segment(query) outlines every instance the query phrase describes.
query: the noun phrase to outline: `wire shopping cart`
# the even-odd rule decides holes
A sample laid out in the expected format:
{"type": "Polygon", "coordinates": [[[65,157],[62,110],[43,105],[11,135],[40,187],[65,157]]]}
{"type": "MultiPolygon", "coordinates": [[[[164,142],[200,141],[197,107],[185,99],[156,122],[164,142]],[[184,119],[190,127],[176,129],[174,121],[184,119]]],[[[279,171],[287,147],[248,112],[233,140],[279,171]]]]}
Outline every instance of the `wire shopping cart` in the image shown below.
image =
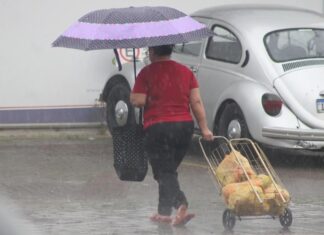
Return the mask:
{"type": "Polygon", "coordinates": [[[247,138],[241,139],[233,139],[229,140],[221,136],[214,136],[213,141],[205,141],[200,137],[199,142],[200,146],[209,167],[209,171],[214,179],[217,183],[220,193],[224,198],[227,207],[223,213],[223,224],[225,228],[230,230],[235,226],[236,218],[242,221],[242,217],[261,216],[269,216],[274,219],[278,217],[281,225],[287,229],[292,223],[292,212],[288,207],[290,200],[290,195],[286,189],[271,165],[268,159],[258,144],[247,138]]]}

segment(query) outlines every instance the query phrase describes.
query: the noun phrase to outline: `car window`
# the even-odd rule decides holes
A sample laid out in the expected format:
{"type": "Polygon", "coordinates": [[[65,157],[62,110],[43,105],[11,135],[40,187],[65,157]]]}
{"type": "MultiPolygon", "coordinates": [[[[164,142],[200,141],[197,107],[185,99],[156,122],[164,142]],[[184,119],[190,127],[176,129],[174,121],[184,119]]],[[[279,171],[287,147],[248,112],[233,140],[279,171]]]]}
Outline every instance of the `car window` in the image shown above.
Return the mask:
{"type": "Polygon", "coordinates": [[[324,58],[324,29],[308,29],[302,28],[300,29],[290,29],[272,32],[266,35],[264,39],[265,45],[268,52],[270,56],[274,61],[279,62],[283,62],[291,60],[295,60],[309,58],[324,58]]]}
{"type": "MultiPolygon", "coordinates": [[[[200,54],[201,49],[203,44],[203,40],[198,40],[200,41],[193,41],[185,43],[176,44],[174,47],[174,48],[173,52],[179,54],[183,54],[191,56],[198,57],[200,54]]],[[[194,19],[202,24],[204,24],[207,26],[206,20],[198,17],[194,17],[194,19]]]]}
{"type": "Polygon", "coordinates": [[[185,54],[193,56],[199,56],[202,44],[202,41],[193,41],[195,42],[190,42],[186,43],[176,44],[173,51],[176,53],[185,54]]]}
{"type": "Polygon", "coordinates": [[[223,27],[219,26],[214,26],[213,28],[214,36],[210,38],[207,46],[206,53],[206,57],[211,59],[223,61],[231,63],[239,63],[241,59],[242,53],[242,48],[241,44],[236,36],[229,30],[223,27]]]}

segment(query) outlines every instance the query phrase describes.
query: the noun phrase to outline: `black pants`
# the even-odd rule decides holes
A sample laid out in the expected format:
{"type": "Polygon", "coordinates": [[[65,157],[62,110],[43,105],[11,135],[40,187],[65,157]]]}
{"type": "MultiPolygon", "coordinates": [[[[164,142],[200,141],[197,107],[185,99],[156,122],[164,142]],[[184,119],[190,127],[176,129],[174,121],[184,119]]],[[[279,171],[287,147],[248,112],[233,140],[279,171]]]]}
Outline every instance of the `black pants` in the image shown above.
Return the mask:
{"type": "Polygon", "coordinates": [[[163,123],[155,124],[147,128],[145,132],[145,149],[148,155],[152,169],[154,178],[158,183],[159,187],[159,196],[158,213],[162,215],[171,215],[173,207],[177,209],[181,204],[188,205],[188,203],[184,193],[181,191],[178,179],[177,169],[182,161],[188,149],[191,142],[194,126],[193,122],[171,122],[169,123],[163,123]]]}

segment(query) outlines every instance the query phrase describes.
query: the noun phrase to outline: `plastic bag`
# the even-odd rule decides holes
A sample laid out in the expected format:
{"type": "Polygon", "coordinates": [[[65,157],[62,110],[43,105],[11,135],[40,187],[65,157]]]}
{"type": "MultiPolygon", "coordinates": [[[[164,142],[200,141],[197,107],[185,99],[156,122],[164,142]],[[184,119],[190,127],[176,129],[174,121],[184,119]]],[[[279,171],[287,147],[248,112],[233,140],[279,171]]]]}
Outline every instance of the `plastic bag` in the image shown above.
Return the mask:
{"type": "Polygon", "coordinates": [[[228,200],[228,205],[229,209],[234,209],[239,206],[243,206],[248,208],[252,206],[254,206],[260,204],[260,202],[256,194],[257,193],[261,199],[265,197],[264,196],[262,188],[258,186],[253,186],[253,189],[252,187],[248,182],[244,182],[242,183],[237,183],[236,186],[236,190],[229,195],[228,200]]]}
{"type": "Polygon", "coordinates": [[[228,184],[222,188],[222,194],[227,205],[229,209],[235,210],[237,215],[257,215],[270,214],[275,215],[282,214],[283,211],[290,199],[288,191],[280,186],[277,186],[278,191],[272,182],[269,176],[261,174],[254,177],[249,181],[228,184]],[[279,193],[279,190],[286,201],[286,202],[283,201],[279,193]]]}
{"type": "Polygon", "coordinates": [[[274,200],[275,203],[279,206],[283,205],[284,204],[289,202],[291,198],[289,192],[285,189],[278,185],[277,184],[277,188],[275,186],[272,182],[264,191],[265,195],[266,198],[274,200]],[[280,196],[282,195],[282,197],[280,196]],[[284,201],[285,199],[285,203],[284,201]],[[278,188],[278,191],[277,189],[278,188]],[[281,195],[280,194],[281,192],[281,195]]]}
{"type": "Polygon", "coordinates": [[[252,168],[251,167],[249,161],[243,156],[242,156],[240,152],[236,151],[233,151],[229,153],[231,154],[226,155],[222,161],[219,165],[216,170],[216,175],[220,182],[222,186],[224,186],[228,184],[233,183],[241,182],[247,180],[246,176],[244,172],[243,167],[247,173],[250,177],[252,177],[256,175],[252,168]],[[241,166],[239,162],[241,162],[243,168],[241,166]]]}

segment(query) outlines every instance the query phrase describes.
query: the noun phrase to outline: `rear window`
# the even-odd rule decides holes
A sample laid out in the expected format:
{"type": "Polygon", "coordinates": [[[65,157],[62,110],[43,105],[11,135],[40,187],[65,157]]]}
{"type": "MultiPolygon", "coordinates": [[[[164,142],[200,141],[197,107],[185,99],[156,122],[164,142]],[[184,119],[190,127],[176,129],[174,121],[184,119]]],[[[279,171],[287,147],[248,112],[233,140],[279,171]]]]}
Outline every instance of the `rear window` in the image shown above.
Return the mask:
{"type": "Polygon", "coordinates": [[[265,36],[264,41],[265,45],[270,57],[277,62],[286,62],[286,61],[303,59],[312,58],[324,58],[324,29],[300,28],[298,29],[291,29],[276,31],[270,33],[265,36]]]}

